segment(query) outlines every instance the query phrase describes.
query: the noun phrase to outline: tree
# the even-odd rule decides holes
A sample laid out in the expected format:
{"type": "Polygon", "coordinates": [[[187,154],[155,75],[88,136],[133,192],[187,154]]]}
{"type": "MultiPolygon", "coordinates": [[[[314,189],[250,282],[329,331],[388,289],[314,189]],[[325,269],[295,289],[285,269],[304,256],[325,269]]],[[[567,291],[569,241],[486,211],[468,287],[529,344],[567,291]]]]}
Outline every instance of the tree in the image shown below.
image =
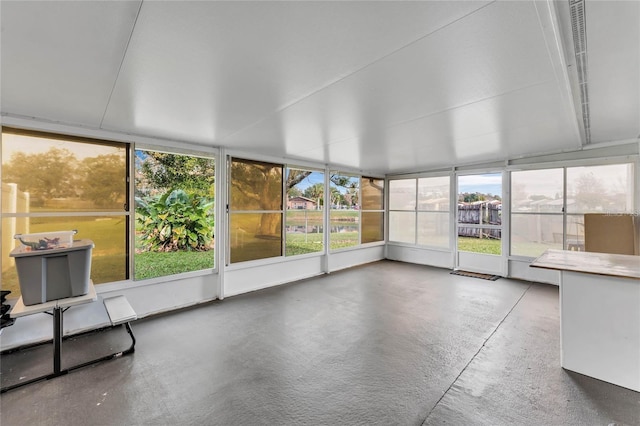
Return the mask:
{"type": "Polygon", "coordinates": [[[359,199],[358,198],[358,189],[355,184],[352,185],[347,188],[346,194],[345,192],[344,197],[344,198],[348,205],[348,206],[352,207],[358,204],[359,199]]]}
{"type": "MultiPolygon", "coordinates": [[[[282,211],[282,197],[283,167],[277,164],[265,163],[250,160],[234,159],[231,166],[231,205],[234,210],[282,211]]],[[[353,177],[334,174],[330,178],[334,184],[331,188],[331,205],[346,204],[345,197],[335,186],[340,186],[350,190],[350,201],[357,204],[357,193],[358,183],[353,181],[353,177]]],[[[281,214],[266,212],[261,214],[260,224],[256,235],[265,238],[280,238],[281,214]]],[[[311,174],[311,171],[289,169],[284,186],[287,193],[300,182],[311,174]]],[[[321,186],[316,188],[317,193],[311,198],[316,199],[321,187],[323,195],[324,191],[322,184],[315,184],[321,186]]]]}
{"type": "Polygon", "coordinates": [[[125,204],[126,188],[126,176],[125,172],[126,168],[125,159],[122,155],[116,154],[108,154],[84,159],[80,165],[81,172],[84,177],[80,186],[82,190],[81,198],[90,200],[100,207],[113,206],[119,202],[125,204]]]}
{"type": "Polygon", "coordinates": [[[188,192],[204,196],[213,197],[215,193],[215,163],[214,159],[149,151],[137,151],[136,169],[140,169],[141,174],[151,187],[157,190],[164,191],[168,189],[182,189],[188,192]]]}
{"type": "Polygon", "coordinates": [[[7,183],[16,183],[20,191],[29,192],[32,200],[36,203],[42,203],[47,200],[54,198],[72,197],[77,195],[77,189],[76,185],[78,177],[75,172],[77,163],[75,155],[70,150],[52,147],[46,153],[26,154],[22,152],[12,154],[9,163],[3,164],[3,181],[7,183]]]}
{"type": "Polygon", "coordinates": [[[286,184],[287,191],[294,187],[312,173],[311,171],[300,170],[296,169],[288,169],[287,179],[285,184],[286,184]]]}
{"type": "Polygon", "coordinates": [[[315,184],[310,186],[306,188],[303,194],[305,197],[316,200],[318,206],[324,205],[324,184],[320,183],[315,184]]]}
{"type": "Polygon", "coordinates": [[[354,181],[354,177],[336,174],[330,175],[330,180],[332,184],[330,191],[331,203],[332,206],[337,205],[353,206],[358,203],[358,190],[359,180],[354,181]],[[339,190],[338,188],[344,188],[344,193],[339,190]]]}
{"type": "Polygon", "coordinates": [[[579,206],[588,210],[592,210],[598,207],[604,207],[607,203],[607,195],[609,195],[605,189],[601,181],[591,172],[587,173],[581,174],[576,181],[576,189],[575,198],[579,206]]]}
{"type": "Polygon", "coordinates": [[[289,198],[297,197],[299,196],[303,196],[303,192],[298,188],[294,186],[295,187],[292,187],[287,190],[287,194],[289,198]]]}
{"type": "Polygon", "coordinates": [[[335,206],[342,205],[344,200],[344,196],[343,195],[336,187],[332,186],[330,189],[330,194],[329,192],[330,200],[330,204],[331,206],[335,206]]]}
{"type": "MultiPolygon", "coordinates": [[[[282,177],[283,167],[278,165],[238,159],[234,159],[231,166],[231,204],[235,210],[250,210],[277,211],[282,210],[282,177]]],[[[272,213],[262,213],[258,231],[255,235],[266,238],[280,238],[281,215],[272,213]]]]}

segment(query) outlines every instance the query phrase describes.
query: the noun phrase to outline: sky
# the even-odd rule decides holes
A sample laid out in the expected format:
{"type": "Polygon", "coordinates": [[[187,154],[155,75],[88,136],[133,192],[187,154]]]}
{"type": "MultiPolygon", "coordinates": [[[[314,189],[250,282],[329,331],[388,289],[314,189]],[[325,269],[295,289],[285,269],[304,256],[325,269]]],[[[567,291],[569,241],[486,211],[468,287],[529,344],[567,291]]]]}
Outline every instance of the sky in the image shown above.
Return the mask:
{"type": "Polygon", "coordinates": [[[485,174],[475,175],[459,176],[458,181],[458,193],[476,193],[497,195],[502,196],[502,177],[501,173],[496,173],[492,174],[485,174]]]}
{"type": "Polygon", "coordinates": [[[296,187],[303,191],[310,186],[312,186],[317,183],[321,183],[324,184],[324,173],[320,172],[312,172],[312,173],[300,182],[296,187]]]}
{"type": "Polygon", "coordinates": [[[78,160],[83,160],[84,158],[93,157],[104,154],[115,153],[121,152],[121,148],[92,144],[50,139],[24,135],[17,135],[9,133],[2,133],[2,162],[5,163],[9,162],[14,152],[21,152],[25,154],[34,154],[47,152],[52,147],[63,149],[66,148],[73,152],[75,156],[78,160]]]}
{"type": "MultiPolygon", "coordinates": [[[[317,183],[324,184],[324,172],[316,172],[314,171],[308,176],[304,179],[298,184],[295,186],[303,192],[310,186],[312,186],[317,183]]],[[[346,188],[338,187],[338,189],[341,193],[345,193],[347,190],[346,188]]],[[[353,178],[356,179],[358,178],[353,178]]]]}

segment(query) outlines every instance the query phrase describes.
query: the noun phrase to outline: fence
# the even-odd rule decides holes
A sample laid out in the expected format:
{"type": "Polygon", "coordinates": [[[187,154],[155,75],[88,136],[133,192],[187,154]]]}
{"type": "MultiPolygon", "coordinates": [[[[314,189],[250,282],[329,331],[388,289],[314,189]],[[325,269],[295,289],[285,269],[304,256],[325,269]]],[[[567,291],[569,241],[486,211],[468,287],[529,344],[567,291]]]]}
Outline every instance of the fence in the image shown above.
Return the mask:
{"type": "MultiPolygon", "coordinates": [[[[15,247],[14,235],[20,233],[29,233],[29,217],[3,217],[2,222],[2,251],[3,257],[8,258],[9,262],[3,262],[2,267],[3,272],[6,268],[13,267],[14,258],[8,257],[8,253],[15,247]]],[[[29,213],[30,199],[29,193],[19,191],[16,183],[2,183],[2,209],[3,213],[29,213]]]]}
{"type": "Polygon", "coordinates": [[[501,229],[490,229],[482,228],[482,225],[501,225],[501,205],[490,204],[480,203],[482,204],[462,205],[458,205],[458,223],[465,224],[477,224],[477,227],[458,227],[458,236],[481,238],[490,238],[501,239],[501,229]]]}

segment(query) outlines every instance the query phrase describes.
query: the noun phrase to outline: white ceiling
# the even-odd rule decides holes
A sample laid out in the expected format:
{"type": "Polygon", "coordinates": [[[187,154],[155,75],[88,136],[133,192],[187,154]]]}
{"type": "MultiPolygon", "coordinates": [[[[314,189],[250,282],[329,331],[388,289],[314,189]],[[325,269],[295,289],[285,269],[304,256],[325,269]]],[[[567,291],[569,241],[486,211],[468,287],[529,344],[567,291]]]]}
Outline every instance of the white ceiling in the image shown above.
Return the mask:
{"type": "MultiPolygon", "coordinates": [[[[1,107],[3,116],[22,116],[86,127],[228,148],[280,157],[324,163],[379,173],[415,171],[578,149],[585,140],[568,11],[568,0],[557,3],[543,1],[295,2],[132,1],[128,2],[17,2],[1,1],[1,107]]],[[[588,44],[590,127],[591,143],[633,139],[640,135],[640,1],[587,2],[585,13],[588,44]]]]}

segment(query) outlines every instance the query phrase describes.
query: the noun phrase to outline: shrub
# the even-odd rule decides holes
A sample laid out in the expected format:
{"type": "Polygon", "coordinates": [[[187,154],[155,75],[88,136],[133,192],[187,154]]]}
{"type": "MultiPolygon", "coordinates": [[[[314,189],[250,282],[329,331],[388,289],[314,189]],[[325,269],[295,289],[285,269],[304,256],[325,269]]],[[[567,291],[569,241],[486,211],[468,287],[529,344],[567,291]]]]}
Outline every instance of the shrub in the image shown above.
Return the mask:
{"type": "Polygon", "coordinates": [[[159,252],[182,251],[204,251],[210,249],[213,236],[214,222],[210,212],[214,203],[209,199],[196,195],[191,195],[182,190],[172,190],[159,197],[141,198],[136,198],[136,205],[141,234],[140,242],[145,250],[159,252]]]}

